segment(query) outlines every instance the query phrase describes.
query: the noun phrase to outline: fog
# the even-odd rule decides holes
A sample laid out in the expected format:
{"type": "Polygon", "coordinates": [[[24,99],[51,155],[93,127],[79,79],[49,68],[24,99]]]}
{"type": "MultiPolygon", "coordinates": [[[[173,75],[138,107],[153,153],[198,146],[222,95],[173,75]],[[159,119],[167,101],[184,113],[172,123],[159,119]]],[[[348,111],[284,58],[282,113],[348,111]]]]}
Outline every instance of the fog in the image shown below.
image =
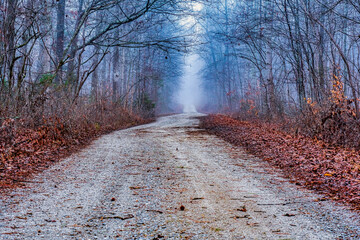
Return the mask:
{"type": "Polygon", "coordinates": [[[202,60],[199,56],[195,54],[185,56],[185,63],[183,71],[183,75],[181,78],[181,86],[177,95],[177,103],[182,106],[184,113],[188,113],[195,112],[201,107],[203,100],[203,92],[201,86],[201,77],[200,73],[202,68],[204,64],[202,60]]]}

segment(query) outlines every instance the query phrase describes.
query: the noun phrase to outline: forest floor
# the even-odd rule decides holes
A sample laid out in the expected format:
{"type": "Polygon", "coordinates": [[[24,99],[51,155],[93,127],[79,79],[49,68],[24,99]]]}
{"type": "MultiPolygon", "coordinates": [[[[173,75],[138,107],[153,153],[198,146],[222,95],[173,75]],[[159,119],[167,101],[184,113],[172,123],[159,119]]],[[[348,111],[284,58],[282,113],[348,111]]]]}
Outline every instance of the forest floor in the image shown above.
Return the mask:
{"type": "Polygon", "coordinates": [[[258,121],[240,121],[224,115],[212,115],[202,118],[201,127],[207,130],[208,133],[214,134],[235,145],[244,147],[250,153],[268,162],[273,166],[280,168],[286,177],[296,184],[318,192],[324,194],[324,200],[332,199],[349,205],[355,210],[360,210],[360,152],[353,149],[347,149],[340,146],[334,146],[321,141],[300,135],[296,135],[281,130],[281,126],[258,121]]]}
{"type": "Polygon", "coordinates": [[[59,119],[46,119],[40,126],[31,128],[20,124],[16,125],[12,119],[5,120],[0,129],[0,193],[16,187],[20,187],[24,185],[32,175],[40,172],[66,157],[90,144],[90,142],[100,136],[113,131],[151,122],[151,119],[146,120],[132,115],[123,116],[121,120],[117,119],[109,124],[105,125],[86,123],[77,123],[77,127],[70,128],[65,126],[59,119]]]}
{"type": "Polygon", "coordinates": [[[283,177],[283,173],[256,157],[247,153],[242,147],[237,147],[199,128],[199,114],[182,114],[159,118],[157,122],[111,133],[96,140],[83,150],[55,164],[25,184],[24,188],[18,188],[2,196],[0,203],[0,239],[7,239],[256,239],[360,239],[360,216],[345,206],[331,200],[321,201],[324,196],[291,183],[283,177]]]}

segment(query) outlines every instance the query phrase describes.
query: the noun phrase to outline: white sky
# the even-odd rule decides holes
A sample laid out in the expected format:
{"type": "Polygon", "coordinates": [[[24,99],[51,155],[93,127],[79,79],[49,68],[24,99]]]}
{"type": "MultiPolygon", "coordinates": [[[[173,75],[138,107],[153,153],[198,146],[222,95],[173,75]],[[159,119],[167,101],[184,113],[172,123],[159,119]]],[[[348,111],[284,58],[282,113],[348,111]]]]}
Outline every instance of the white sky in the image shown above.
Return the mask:
{"type": "Polygon", "coordinates": [[[199,71],[201,70],[204,64],[201,58],[197,54],[193,54],[185,57],[184,73],[181,79],[181,87],[177,99],[179,104],[183,106],[184,112],[196,112],[196,110],[201,104],[202,98],[203,96],[201,86],[201,79],[199,71]]]}
{"type": "MultiPolygon", "coordinates": [[[[201,81],[200,71],[204,64],[201,58],[196,54],[189,54],[184,59],[185,63],[183,71],[183,75],[181,78],[181,87],[177,95],[177,102],[183,106],[184,112],[196,112],[196,109],[201,105],[202,97],[201,81]]],[[[181,23],[184,29],[188,29],[192,28],[191,32],[192,31],[194,35],[200,34],[200,26],[197,26],[196,15],[185,16],[181,23]]],[[[204,6],[200,3],[192,3],[192,9],[195,13],[202,10],[204,6]]]]}

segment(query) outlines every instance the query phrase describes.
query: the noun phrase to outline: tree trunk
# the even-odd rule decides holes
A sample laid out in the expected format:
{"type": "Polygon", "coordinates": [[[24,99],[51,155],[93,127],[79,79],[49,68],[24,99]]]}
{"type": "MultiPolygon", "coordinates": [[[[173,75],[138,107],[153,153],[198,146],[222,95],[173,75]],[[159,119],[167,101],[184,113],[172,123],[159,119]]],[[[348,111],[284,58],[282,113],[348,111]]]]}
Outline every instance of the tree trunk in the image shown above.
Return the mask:
{"type": "Polygon", "coordinates": [[[58,84],[61,82],[62,76],[63,61],[64,47],[64,43],[65,23],[65,0],[59,0],[57,6],[57,15],[56,36],[56,74],[55,83],[58,84]]]}
{"type": "Polygon", "coordinates": [[[292,8],[293,15],[294,21],[294,26],[295,30],[292,29],[292,23],[289,16],[288,4],[289,0],[284,0],[284,11],[286,19],[286,23],[288,28],[290,45],[291,45],[292,52],[295,62],[295,71],[296,85],[298,93],[298,98],[300,109],[303,109],[305,105],[306,99],[305,87],[304,80],[304,66],[302,52],[300,43],[301,39],[300,25],[299,18],[299,4],[298,0],[296,0],[296,7],[290,4],[290,8],[292,8]]]}
{"type": "Polygon", "coordinates": [[[4,25],[5,37],[4,42],[5,40],[5,44],[6,58],[7,60],[5,64],[6,66],[5,70],[7,73],[7,79],[8,91],[10,97],[12,94],[12,88],[14,84],[14,74],[15,60],[16,62],[15,55],[16,51],[15,46],[15,30],[16,10],[18,1],[16,0],[7,0],[6,4],[6,8],[7,10],[4,25]]]}
{"type": "MultiPolygon", "coordinates": [[[[120,55],[119,51],[119,47],[115,47],[115,49],[113,55],[113,67],[112,86],[112,101],[114,105],[118,100],[118,84],[120,75],[119,62],[120,55]]],[[[114,36],[117,37],[118,37],[118,33],[114,36]]]]}
{"type": "MultiPolygon", "coordinates": [[[[67,72],[67,79],[72,87],[74,92],[76,88],[78,80],[78,77],[75,70],[75,60],[78,44],[78,36],[76,35],[71,43],[71,47],[69,57],[67,72]]],[[[74,30],[76,31],[80,24],[83,13],[83,6],[84,0],[79,0],[78,13],[78,14],[74,30]]]]}

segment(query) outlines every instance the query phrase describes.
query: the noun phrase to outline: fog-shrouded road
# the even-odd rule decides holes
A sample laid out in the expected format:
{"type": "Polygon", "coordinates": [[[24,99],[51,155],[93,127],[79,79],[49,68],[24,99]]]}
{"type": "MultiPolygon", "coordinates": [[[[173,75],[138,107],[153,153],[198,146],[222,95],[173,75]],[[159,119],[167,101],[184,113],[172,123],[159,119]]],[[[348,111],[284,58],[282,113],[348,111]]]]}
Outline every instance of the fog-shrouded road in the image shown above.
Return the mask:
{"type": "Polygon", "coordinates": [[[360,230],[359,215],[330,201],[321,201],[323,197],[302,189],[282,178],[280,173],[258,159],[246,153],[241,149],[212,136],[197,128],[199,121],[196,117],[202,114],[193,113],[176,115],[159,118],[157,122],[112,133],[96,140],[88,147],[57,164],[29,181],[24,189],[17,189],[3,196],[0,202],[0,239],[358,239],[360,230]]]}

